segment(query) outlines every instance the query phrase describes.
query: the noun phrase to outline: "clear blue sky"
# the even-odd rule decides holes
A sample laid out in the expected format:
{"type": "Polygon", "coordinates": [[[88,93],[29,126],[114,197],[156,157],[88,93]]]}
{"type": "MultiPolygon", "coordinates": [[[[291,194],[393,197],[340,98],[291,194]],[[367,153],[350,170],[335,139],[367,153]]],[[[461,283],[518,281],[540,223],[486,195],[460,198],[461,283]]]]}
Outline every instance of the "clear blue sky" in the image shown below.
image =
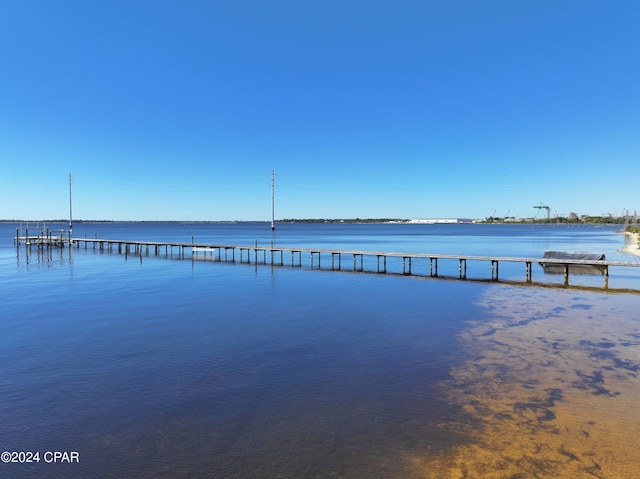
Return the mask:
{"type": "Polygon", "coordinates": [[[534,205],[544,202],[557,214],[620,214],[624,208],[640,210],[640,0],[448,0],[196,1],[130,0],[90,1],[0,0],[0,218],[43,219],[68,217],[68,173],[72,174],[75,219],[154,220],[269,220],[271,213],[271,169],[276,171],[276,218],[466,217],[481,218],[493,215],[535,216],[534,205]]]}

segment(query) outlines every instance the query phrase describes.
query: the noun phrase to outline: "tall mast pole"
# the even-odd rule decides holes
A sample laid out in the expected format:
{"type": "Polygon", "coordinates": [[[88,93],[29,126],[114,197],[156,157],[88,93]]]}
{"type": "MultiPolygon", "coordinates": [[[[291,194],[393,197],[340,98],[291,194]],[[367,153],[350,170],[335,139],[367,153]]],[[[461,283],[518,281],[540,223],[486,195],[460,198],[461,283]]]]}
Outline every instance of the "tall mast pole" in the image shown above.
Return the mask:
{"type": "Polygon", "coordinates": [[[69,174],[69,205],[69,238],[71,238],[72,234],[72,174],[69,174]]]}
{"type": "Polygon", "coordinates": [[[275,189],[275,174],[273,169],[272,171],[271,185],[272,193],[272,212],[271,229],[275,231],[275,224],[274,220],[275,218],[274,214],[275,210],[275,193],[274,195],[275,189]]]}

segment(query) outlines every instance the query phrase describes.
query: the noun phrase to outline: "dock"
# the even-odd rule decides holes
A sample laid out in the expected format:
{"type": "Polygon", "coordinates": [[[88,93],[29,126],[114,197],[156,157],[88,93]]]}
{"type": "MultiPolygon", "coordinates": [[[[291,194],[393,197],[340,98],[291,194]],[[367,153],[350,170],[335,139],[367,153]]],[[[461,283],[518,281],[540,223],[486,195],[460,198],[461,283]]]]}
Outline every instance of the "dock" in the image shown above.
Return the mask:
{"type": "Polygon", "coordinates": [[[523,265],[525,283],[533,282],[533,265],[537,263],[541,265],[552,265],[562,268],[564,279],[564,286],[569,286],[569,278],[572,266],[576,269],[581,266],[594,266],[600,269],[604,278],[604,289],[608,288],[609,267],[636,268],[640,267],[640,262],[600,260],[565,259],[439,254],[423,253],[309,248],[282,246],[238,245],[197,243],[192,239],[192,243],[176,242],[127,240],[71,237],[63,231],[20,236],[17,231],[14,240],[18,248],[23,244],[28,248],[71,247],[98,250],[138,256],[164,255],[183,259],[262,264],[297,267],[308,266],[312,269],[328,269],[336,271],[370,272],[384,274],[388,272],[387,265],[388,260],[402,261],[401,274],[434,277],[439,277],[438,266],[443,261],[456,262],[459,279],[467,279],[467,263],[472,262],[479,262],[487,264],[487,277],[492,281],[499,281],[499,267],[501,263],[519,263],[523,265]],[[369,268],[365,269],[365,257],[369,268]],[[420,271],[415,270],[419,263],[420,271]],[[375,258],[375,269],[370,265],[374,264],[375,258]]]}

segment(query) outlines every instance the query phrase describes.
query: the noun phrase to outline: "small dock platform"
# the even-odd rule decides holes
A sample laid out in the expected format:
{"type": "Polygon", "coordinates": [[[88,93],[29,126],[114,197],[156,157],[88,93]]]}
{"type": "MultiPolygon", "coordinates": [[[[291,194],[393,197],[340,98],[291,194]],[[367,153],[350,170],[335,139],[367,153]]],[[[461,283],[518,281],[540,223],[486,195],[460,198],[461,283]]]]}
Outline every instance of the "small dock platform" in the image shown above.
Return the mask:
{"type": "Polygon", "coordinates": [[[71,244],[70,239],[61,232],[55,233],[47,230],[46,234],[30,235],[28,233],[24,236],[16,236],[14,240],[18,245],[22,243],[27,246],[46,247],[60,247],[71,244]]]}
{"type": "Polygon", "coordinates": [[[22,244],[29,248],[71,247],[113,252],[126,255],[169,256],[183,259],[262,264],[297,267],[307,266],[313,269],[328,269],[338,271],[388,273],[387,261],[394,261],[396,271],[401,274],[434,277],[439,277],[439,265],[444,261],[456,263],[459,279],[467,279],[467,263],[472,262],[487,263],[485,280],[499,281],[499,268],[501,263],[519,263],[523,265],[525,283],[533,282],[533,265],[537,263],[541,266],[554,266],[561,269],[564,276],[564,285],[568,287],[570,273],[586,266],[598,267],[604,277],[604,289],[608,288],[609,267],[640,268],[640,262],[632,262],[601,260],[539,258],[438,254],[423,253],[284,247],[249,245],[234,245],[197,243],[192,239],[192,243],[155,241],[88,238],[74,238],[62,231],[46,231],[40,234],[19,236],[17,231],[14,240],[18,247],[22,244]]]}

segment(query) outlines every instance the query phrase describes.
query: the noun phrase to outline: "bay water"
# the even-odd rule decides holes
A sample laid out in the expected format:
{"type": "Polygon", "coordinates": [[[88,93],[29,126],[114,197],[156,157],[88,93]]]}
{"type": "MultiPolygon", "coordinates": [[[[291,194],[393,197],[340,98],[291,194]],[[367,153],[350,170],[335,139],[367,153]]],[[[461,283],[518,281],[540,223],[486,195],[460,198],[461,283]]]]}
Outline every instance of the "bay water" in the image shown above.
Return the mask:
{"type": "MultiPolygon", "coordinates": [[[[488,264],[469,264],[469,281],[457,280],[458,261],[440,263],[440,278],[428,277],[428,262],[413,265],[417,275],[403,275],[401,261],[390,261],[388,274],[376,274],[373,263],[363,268],[371,274],[313,266],[306,257],[298,267],[285,263],[193,260],[172,253],[128,255],[85,247],[37,249],[14,246],[13,236],[27,224],[0,223],[0,451],[4,451],[0,477],[253,478],[632,477],[640,473],[640,460],[633,446],[640,432],[636,411],[640,403],[640,268],[611,268],[608,290],[601,290],[602,275],[576,277],[575,287],[563,288],[561,276],[545,275],[536,264],[533,278],[542,284],[524,284],[524,264],[500,264],[500,281],[489,281],[488,264]]],[[[604,252],[609,260],[638,261],[635,257],[619,252],[625,241],[614,226],[510,225],[278,224],[272,233],[267,223],[105,223],[75,223],[75,237],[449,254],[541,257],[545,250],[604,252]]],[[[32,234],[45,226],[31,223],[32,234]]],[[[62,224],[46,224],[51,229],[67,228],[62,224]]]]}

